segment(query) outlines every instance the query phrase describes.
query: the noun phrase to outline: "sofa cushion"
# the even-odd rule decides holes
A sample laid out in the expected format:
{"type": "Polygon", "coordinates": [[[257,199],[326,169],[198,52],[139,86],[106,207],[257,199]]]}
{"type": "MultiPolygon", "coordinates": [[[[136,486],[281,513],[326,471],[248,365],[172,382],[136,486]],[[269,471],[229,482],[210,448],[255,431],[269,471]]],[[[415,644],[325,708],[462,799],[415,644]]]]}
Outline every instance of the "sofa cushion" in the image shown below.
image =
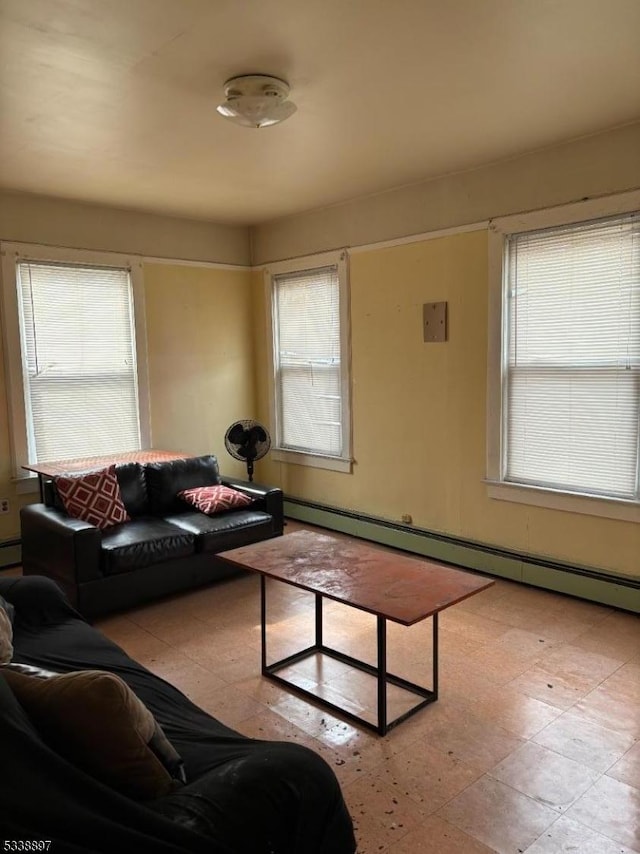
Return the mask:
{"type": "Polygon", "coordinates": [[[270,536],[273,532],[273,519],[271,515],[259,510],[240,510],[213,516],[208,516],[199,512],[189,512],[165,517],[171,524],[193,534],[196,538],[196,548],[198,552],[217,553],[242,546],[270,536]]]}
{"type": "Polygon", "coordinates": [[[116,474],[120,487],[123,502],[130,517],[144,515],[149,513],[149,504],[144,467],[135,461],[130,463],[116,464],[116,474]]]}
{"type": "Polygon", "coordinates": [[[216,485],[220,483],[220,477],[217,460],[214,455],[205,455],[198,457],[146,464],[145,471],[151,514],[162,516],[168,513],[179,513],[187,508],[178,496],[178,492],[195,487],[216,485]]]}
{"type": "Polygon", "coordinates": [[[133,798],[147,800],[167,794],[174,788],[174,780],[186,783],[182,761],[149,710],[120,677],[111,673],[89,670],[58,674],[30,668],[36,674],[25,672],[21,665],[9,666],[0,670],[33,723],[55,750],[103,782],[133,798]]]}
{"type": "Polygon", "coordinates": [[[123,503],[119,484],[115,472],[115,465],[107,468],[74,476],[57,476],[54,480],[57,491],[68,515],[87,522],[101,529],[105,529],[129,520],[129,516],[123,503]]]}
{"type": "Polygon", "coordinates": [[[180,498],[204,514],[211,515],[250,506],[253,500],[251,497],[242,492],[223,485],[215,485],[184,490],[178,494],[180,498]]]}
{"type": "Polygon", "coordinates": [[[165,520],[148,517],[140,517],[120,526],[108,530],[103,533],[101,549],[102,569],[105,575],[109,575],[129,571],[172,559],[185,557],[195,552],[195,537],[193,533],[171,524],[165,520]]]}

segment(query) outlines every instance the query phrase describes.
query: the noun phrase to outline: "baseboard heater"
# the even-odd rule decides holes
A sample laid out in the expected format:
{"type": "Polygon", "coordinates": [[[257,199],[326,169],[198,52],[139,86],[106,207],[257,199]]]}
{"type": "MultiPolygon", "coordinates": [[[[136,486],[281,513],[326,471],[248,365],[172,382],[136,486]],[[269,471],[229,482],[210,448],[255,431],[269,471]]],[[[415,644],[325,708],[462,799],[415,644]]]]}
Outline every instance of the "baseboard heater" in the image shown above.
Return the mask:
{"type": "Polygon", "coordinates": [[[640,614],[640,577],[630,577],[606,572],[600,569],[575,565],[496,547],[419,528],[356,512],[291,497],[285,495],[284,512],[286,517],[396,548],[446,563],[623,609],[640,614]]]}
{"type": "Polygon", "coordinates": [[[12,538],[10,539],[0,540],[0,571],[21,565],[21,540],[18,538],[12,538]]]}

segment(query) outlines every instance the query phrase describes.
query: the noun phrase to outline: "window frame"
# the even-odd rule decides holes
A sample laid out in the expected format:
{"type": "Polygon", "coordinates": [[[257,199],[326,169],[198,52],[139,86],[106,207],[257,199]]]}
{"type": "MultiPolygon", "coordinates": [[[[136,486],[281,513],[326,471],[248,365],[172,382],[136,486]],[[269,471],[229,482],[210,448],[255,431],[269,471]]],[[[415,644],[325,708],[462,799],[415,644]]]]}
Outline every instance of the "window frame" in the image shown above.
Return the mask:
{"type": "Polygon", "coordinates": [[[489,498],[546,508],[628,521],[640,522],[640,501],[504,481],[504,449],[503,439],[507,416],[504,401],[505,364],[508,329],[508,308],[506,302],[507,276],[505,246],[506,238],[511,234],[569,225],[633,212],[640,209],[640,190],[586,201],[524,213],[492,220],[489,225],[488,264],[489,291],[488,316],[486,475],[485,482],[489,498]]]}
{"type": "Polygon", "coordinates": [[[23,344],[20,331],[17,266],[18,262],[43,261],[101,267],[128,268],[130,273],[134,317],[140,433],[141,447],[151,447],[150,402],[143,274],[142,259],[137,256],[70,248],[3,241],[0,245],[2,277],[1,295],[2,299],[2,327],[5,363],[5,378],[7,389],[8,420],[13,482],[18,493],[37,491],[37,476],[21,468],[28,463],[27,406],[23,366],[23,344]]]}
{"type": "Polygon", "coordinates": [[[347,473],[352,472],[351,367],[348,255],[345,249],[272,263],[264,268],[265,301],[267,308],[267,339],[269,366],[268,376],[270,425],[273,439],[271,457],[277,461],[347,473]],[[306,451],[298,451],[281,446],[276,356],[275,351],[276,331],[275,298],[274,277],[284,274],[301,272],[335,265],[337,269],[339,296],[341,417],[343,446],[341,455],[328,455],[306,451]]]}

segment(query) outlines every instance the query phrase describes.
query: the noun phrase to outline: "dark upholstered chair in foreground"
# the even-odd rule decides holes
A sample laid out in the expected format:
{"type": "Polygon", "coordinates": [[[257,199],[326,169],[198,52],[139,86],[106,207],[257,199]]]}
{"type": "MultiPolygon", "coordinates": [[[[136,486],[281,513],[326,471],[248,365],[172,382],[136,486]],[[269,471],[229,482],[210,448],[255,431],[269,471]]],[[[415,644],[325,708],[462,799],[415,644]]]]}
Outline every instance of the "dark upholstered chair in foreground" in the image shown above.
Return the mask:
{"type": "Polygon", "coordinates": [[[80,670],[105,670],[119,675],[150,710],[184,761],[188,783],[150,802],[134,800],[93,777],[51,747],[38,732],[0,670],[0,755],[2,762],[3,792],[0,802],[0,839],[51,840],[51,852],[98,852],[133,851],[137,854],[171,852],[201,852],[220,854],[353,854],[355,847],[352,824],[333,771],[318,755],[300,745],[249,739],[229,729],[189,701],[181,692],[141,666],[76,613],[53,581],[40,577],[0,578],[0,596],[15,606],[13,661],[63,673],[80,670]]]}

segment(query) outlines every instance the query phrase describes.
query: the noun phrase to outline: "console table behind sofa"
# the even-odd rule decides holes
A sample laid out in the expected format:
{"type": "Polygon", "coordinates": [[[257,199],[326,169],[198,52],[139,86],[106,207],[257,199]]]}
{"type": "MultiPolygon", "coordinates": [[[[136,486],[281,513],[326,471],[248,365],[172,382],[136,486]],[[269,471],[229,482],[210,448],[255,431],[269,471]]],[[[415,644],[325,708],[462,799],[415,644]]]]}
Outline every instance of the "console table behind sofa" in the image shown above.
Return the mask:
{"type": "Polygon", "coordinates": [[[113,464],[160,462],[184,458],[190,456],[186,453],[151,449],[142,450],[115,454],[50,461],[44,461],[22,466],[23,469],[36,473],[39,479],[41,501],[45,501],[45,483],[52,478],[61,475],[105,468],[113,464]]]}

